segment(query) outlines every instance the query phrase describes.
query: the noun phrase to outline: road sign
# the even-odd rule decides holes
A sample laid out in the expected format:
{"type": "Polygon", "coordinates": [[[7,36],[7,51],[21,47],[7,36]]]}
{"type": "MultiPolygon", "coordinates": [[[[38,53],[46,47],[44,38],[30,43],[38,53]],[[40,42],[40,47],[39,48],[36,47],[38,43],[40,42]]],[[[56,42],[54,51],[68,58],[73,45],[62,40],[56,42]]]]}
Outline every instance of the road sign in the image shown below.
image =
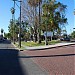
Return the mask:
{"type": "MultiPolygon", "coordinates": [[[[51,36],[52,37],[53,36],[53,32],[50,31],[49,33],[47,30],[47,36],[51,36]]],[[[44,36],[46,36],[46,32],[44,32],[44,36]]]]}

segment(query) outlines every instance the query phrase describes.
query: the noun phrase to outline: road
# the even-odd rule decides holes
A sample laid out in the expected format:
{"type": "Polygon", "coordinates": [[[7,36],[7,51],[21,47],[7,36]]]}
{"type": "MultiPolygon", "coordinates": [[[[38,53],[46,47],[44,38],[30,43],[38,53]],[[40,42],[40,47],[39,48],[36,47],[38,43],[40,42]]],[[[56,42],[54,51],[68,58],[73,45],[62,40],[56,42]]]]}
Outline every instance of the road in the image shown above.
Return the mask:
{"type": "Polygon", "coordinates": [[[11,43],[10,41],[6,40],[5,41],[1,41],[0,44],[0,75],[46,75],[48,74],[44,71],[36,64],[30,59],[26,57],[24,53],[19,51],[20,50],[15,49],[15,48],[11,43]],[[23,56],[25,57],[27,58],[23,58],[23,56]]]}
{"type": "Polygon", "coordinates": [[[60,47],[50,49],[42,50],[37,50],[25,51],[27,50],[23,51],[20,51],[15,48],[11,43],[10,41],[6,40],[7,41],[0,42],[0,75],[75,75],[75,45],[72,45],[60,47]]]}
{"type": "Polygon", "coordinates": [[[27,55],[27,57],[33,60],[37,65],[41,67],[41,69],[46,71],[48,74],[49,75],[75,75],[75,45],[68,45],[70,46],[66,46],[55,48],[43,50],[38,50],[24,51],[23,53],[27,55]]]}

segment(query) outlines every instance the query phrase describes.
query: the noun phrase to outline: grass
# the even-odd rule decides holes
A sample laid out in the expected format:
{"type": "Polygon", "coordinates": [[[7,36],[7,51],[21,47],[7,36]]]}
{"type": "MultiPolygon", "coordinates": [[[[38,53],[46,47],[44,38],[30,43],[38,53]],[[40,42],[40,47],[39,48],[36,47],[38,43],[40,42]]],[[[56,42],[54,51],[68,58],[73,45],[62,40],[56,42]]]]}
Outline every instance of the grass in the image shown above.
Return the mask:
{"type": "MultiPolygon", "coordinates": [[[[31,47],[38,46],[44,46],[45,45],[45,41],[42,41],[40,44],[36,42],[29,41],[27,42],[21,41],[21,48],[19,48],[17,41],[14,45],[21,50],[25,50],[25,46],[31,47]]],[[[52,45],[55,44],[62,42],[58,40],[51,40],[53,41],[48,41],[48,45],[52,45]]]]}
{"type": "Polygon", "coordinates": [[[58,43],[62,42],[59,40],[51,40],[53,41],[49,41],[49,45],[52,44],[52,45],[58,43]]]}
{"type": "MultiPolygon", "coordinates": [[[[32,47],[37,46],[41,46],[45,45],[45,41],[41,41],[43,42],[39,44],[40,43],[34,42],[29,42],[31,41],[27,42],[22,41],[21,43],[23,43],[21,44],[27,46],[32,47]]],[[[61,43],[60,42],[59,40],[51,40],[53,41],[48,41],[48,45],[52,45],[57,43],[61,43]]]]}
{"type": "Polygon", "coordinates": [[[25,47],[21,46],[21,48],[19,48],[18,43],[15,43],[15,46],[21,50],[25,49],[25,47]]]}
{"type": "Polygon", "coordinates": [[[44,45],[44,42],[40,43],[40,44],[36,42],[23,42],[22,40],[22,45],[29,46],[30,47],[35,46],[39,46],[44,45]]]}

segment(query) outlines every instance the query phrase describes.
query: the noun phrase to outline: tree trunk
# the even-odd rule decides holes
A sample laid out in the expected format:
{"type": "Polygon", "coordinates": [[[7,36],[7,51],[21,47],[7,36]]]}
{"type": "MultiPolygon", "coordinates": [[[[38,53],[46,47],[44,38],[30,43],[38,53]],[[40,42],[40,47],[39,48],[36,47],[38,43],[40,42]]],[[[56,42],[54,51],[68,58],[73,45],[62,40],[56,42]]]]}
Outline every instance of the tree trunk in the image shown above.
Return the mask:
{"type": "Polygon", "coordinates": [[[38,31],[38,43],[41,43],[41,35],[40,24],[41,19],[40,14],[40,1],[39,3],[39,20],[38,31]]]}

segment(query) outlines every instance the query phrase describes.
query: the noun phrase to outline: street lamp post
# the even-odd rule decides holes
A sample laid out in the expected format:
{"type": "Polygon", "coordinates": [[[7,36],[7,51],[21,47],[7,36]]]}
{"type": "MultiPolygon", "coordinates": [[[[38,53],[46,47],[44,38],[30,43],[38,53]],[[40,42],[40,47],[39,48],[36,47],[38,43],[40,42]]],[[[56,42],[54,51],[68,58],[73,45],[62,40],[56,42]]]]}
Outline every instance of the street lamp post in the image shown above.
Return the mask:
{"type": "Polygon", "coordinates": [[[14,7],[15,5],[15,1],[16,1],[20,2],[20,20],[19,31],[19,46],[21,49],[21,3],[23,1],[19,0],[21,1],[16,0],[12,0],[14,1],[14,7]]]}
{"type": "Polygon", "coordinates": [[[19,45],[21,49],[21,0],[20,3],[20,22],[19,33],[19,45]]]}

